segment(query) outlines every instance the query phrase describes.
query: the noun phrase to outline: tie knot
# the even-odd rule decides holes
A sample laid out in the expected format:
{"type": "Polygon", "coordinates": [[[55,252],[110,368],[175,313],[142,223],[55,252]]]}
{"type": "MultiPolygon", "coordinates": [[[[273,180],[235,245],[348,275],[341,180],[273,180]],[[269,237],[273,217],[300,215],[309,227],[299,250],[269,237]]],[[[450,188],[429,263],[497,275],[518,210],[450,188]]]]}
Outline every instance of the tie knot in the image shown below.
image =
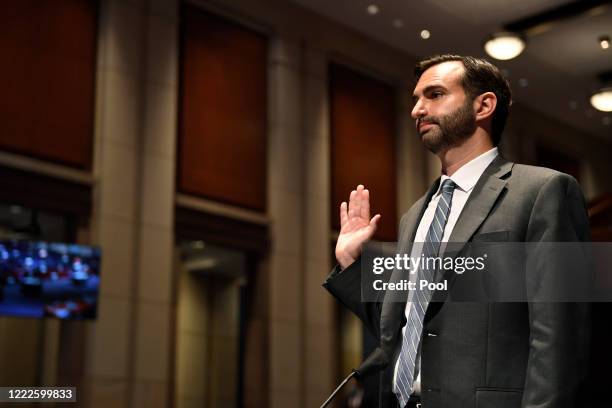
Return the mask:
{"type": "Polygon", "coordinates": [[[442,184],[441,189],[443,193],[449,193],[453,192],[456,186],[456,184],[450,179],[446,179],[442,184]]]}

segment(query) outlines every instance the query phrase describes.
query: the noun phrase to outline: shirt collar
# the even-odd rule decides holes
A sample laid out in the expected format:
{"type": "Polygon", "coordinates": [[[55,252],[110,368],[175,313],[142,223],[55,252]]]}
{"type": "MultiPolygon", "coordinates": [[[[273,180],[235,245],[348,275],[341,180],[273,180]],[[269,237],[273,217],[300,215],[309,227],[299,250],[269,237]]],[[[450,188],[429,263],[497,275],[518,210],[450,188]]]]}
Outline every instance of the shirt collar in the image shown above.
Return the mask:
{"type": "Polygon", "coordinates": [[[471,161],[465,164],[461,167],[450,177],[446,175],[441,175],[440,184],[436,193],[436,195],[440,193],[440,189],[442,184],[446,179],[450,178],[462,191],[467,192],[473,188],[485,170],[498,154],[498,148],[494,147],[488,151],[471,160],[471,161]]]}

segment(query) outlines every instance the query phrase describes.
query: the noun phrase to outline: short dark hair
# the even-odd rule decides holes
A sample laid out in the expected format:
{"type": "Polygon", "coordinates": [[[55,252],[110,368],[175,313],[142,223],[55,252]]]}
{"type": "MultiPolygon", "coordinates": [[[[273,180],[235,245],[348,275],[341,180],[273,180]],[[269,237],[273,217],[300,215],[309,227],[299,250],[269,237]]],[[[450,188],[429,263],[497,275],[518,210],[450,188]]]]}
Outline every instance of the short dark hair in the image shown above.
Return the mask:
{"type": "Polygon", "coordinates": [[[493,114],[491,135],[492,141],[495,146],[499,145],[509,112],[509,108],[512,102],[510,86],[507,80],[498,68],[487,60],[468,56],[463,56],[447,54],[443,55],[437,55],[423,60],[417,63],[414,73],[417,81],[426,70],[431,67],[444,62],[453,61],[461,61],[465,69],[462,81],[462,85],[466,93],[472,100],[482,93],[489,92],[493,92],[497,98],[497,105],[493,114]]]}

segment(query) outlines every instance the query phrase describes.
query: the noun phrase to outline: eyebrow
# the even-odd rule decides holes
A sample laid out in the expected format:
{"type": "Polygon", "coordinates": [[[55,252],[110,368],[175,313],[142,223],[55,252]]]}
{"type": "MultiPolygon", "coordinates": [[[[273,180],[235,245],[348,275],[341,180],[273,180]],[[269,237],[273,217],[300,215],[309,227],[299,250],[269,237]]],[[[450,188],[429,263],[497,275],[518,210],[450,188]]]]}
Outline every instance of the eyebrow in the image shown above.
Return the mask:
{"type": "MultiPolygon", "coordinates": [[[[443,86],[438,84],[434,85],[430,85],[424,88],[423,93],[424,94],[431,92],[432,92],[439,89],[447,91],[445,90],[447,89],[443,86]]],[[[418,98],[416,94],[413,94],[412,97],[412,101],[415,102],[418,98]]]]}

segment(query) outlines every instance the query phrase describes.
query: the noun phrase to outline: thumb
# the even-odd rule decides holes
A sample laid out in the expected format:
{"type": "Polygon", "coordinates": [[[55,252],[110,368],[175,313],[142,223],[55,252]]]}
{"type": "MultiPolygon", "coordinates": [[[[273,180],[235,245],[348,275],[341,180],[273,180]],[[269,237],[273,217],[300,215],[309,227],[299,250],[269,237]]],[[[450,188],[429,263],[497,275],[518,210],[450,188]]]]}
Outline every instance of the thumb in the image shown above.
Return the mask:
{"type": "Polygon", "coordinates": [[[378,225],[379,220],[381,219],[381,215],[380,214],[376,214],[370,221],[369,224],[375,231],[378,225]]]}

